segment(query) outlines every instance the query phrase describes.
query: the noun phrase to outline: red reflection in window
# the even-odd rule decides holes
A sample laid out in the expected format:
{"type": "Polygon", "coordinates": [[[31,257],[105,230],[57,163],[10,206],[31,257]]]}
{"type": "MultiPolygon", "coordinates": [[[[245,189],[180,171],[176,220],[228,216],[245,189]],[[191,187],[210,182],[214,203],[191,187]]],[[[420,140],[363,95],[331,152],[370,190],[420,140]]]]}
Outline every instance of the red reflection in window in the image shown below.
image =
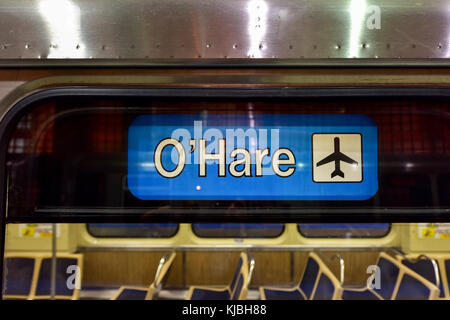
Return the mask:
{"type": "Polygon", "coordinates": [[[450,130],[446,124],[449,120],[444,117],[436,116],[436,109],[441,112],[445,110],[444,104],[437,102],[433,102],[433,109],[427,110],[426,104],[410,101],[385,104],[375,112],[371,111],[367,112],[377,124],[379,137],[379,152],[386,154],[407,154],[411,155],[430,154],[443,154],[450,153],[450,130]]]}
{"type": "Polygon", "coordinates": [[[123,121],[123,117],[119,114],[104,114],[100,115],[96,115],[91,121],[91,137],[92,141],[91,150],[92,152],[109,153],[120,152],[122,148],[124,138],[123,121]]]}
{"type": "Polygon", "coordinates": [[[53,152],[54,142],[54,125],[55,103],[49,103],[47,105],[34,109],[19,121],[11,139],[10,139],[8,147],[8,153],[15,154],[20,154],[24,153],[29,154],[49,154],[53,152]]]}
{"type": "MultiPolygon", "coordinates": [[[[302,103],[286,103],[287,107],[283,108],[281,103],[273,102],[214,102],[174,103],[170,106],[176,109],[177,113],[184,112],[189,113],[198,108],[207,109],[212,113],[240,113],[267,112],[275,114],[284,113],[331,113],[366,114],[376,122],[378,128],[379,152],[383,154],[427,155],[434,154],[450,154],[450,128],[447,124],[449,120],[441,114],[445,114],[449,103],[440,101],[382,100],[384,101],[350,102],[344,103],[337,101],[306,101],[302,103]]],[[[33,110],[21,119],[17,126],[9,143],[8,152],[12,154],[30,153],[41,154],[49,154],[54,151],[55,125],[62,114],[55,111],[72,107],[69,103],[59,101],[41,105],[33,110]]],[[[114,153],[123,151],[126,138],[127,122],[124,118],[124,103],[120,101],[108,100],[96,100],[89,108],[103,111],[93,112],[88,122],[79,123],[79,130],[84,132],[85,144],[89,146],[88,151],[95,153],[114,153]]],[[[158,101],[151,105],[158,108],[158,101]]]]}

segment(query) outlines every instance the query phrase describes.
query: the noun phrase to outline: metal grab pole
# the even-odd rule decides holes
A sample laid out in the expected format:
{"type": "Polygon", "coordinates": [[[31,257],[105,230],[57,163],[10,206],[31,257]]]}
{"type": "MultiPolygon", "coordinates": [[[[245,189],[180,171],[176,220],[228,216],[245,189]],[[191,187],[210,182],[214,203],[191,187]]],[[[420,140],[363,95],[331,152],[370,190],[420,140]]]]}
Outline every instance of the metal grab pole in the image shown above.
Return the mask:
{"type": "Polygon", "coordinates": [[[56,286],[56,260],[57,262],[56,255],[57,248],[56,233],[57,229],[56,224],[52,223],[52,249],[51,270],[50,281],[51,287],[50,285],[51,296],[51,300],[55,300],[56,286]]]}

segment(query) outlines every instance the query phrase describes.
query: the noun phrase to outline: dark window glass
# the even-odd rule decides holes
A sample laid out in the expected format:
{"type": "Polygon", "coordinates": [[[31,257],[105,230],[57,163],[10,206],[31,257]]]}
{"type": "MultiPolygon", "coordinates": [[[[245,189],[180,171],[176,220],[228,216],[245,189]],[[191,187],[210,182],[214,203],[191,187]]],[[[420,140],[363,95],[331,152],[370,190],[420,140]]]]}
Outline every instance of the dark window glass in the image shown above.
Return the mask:
{"type": "MultiPolygon", "coordinates": [[[[406,219],[412,216],[433,217],[446,212],[450,204],[449,172],[450,152],[450,103],[443,98],[429,97],[384,97],[373,94],[369,97],[288,97],[242,98],[235,94],[227,97],[225,89],[221,98],[210,98],[205,92],[194,98],[179,97],[175,91],[166,97],[131,95],[89,95],[88,91],[78,96],[79,91],[62,96],[46,98],[29,103],[26,110],[10,123],[6,145],[6,174],[8,217],[12,222],[42,216],[72,219],[110,217],[120,222],[180,222],[179,217],[186,218],[183,222],[201,221],[216,222],[298,222],[306,217],[312,222],[330,222],[338,213],[348,218],[369,221],[382,218],[386,220],[397,215],[406,219]],[[209,115],[226,115],[220,125],[224,127],[238,127],[233,118],[236,114],[242,119],[249,119],[247,125],[251,125],[253,115],[263,115],[274,119],[273,124],[283,126],[280,115],[301,114],[333,114],[364,115],[376,122],[378,142],[378,192],[371,199],[363,200],[243,200],[238,198],[197,200],[187,199],[142,200],[134,196],[128,187],[128,135],[131,124],[138,116],[162,114],[195,117],[207,121],[209,115]]],[[[170,182],[165,186],[170,194],[170,182]]]]}
{"type": "Polygon", "coordinates": [[[96,224],[92,223],[87,225],[88,231],[92,236],[97,237],[109,237],[132,238],[166,238],[174,236],[178,230],[178,225],[176,224],[129,224],[101,223],[96,224]]]}
{"type": "Polygon", "coordinates": [[[390,224],[386,223],[331,223],[329,224],[300,224],[298,225],[301,235],[305,237],[316,238],[378,238],[386,236],[390,230],[390,224]]]}
{"type": "Polygon", "coordinates": [[[284,224],[193,224],[192,226],[195,234],[200,237],[219,238],[224,238],[228,237],[237,238],[273,238],[277,237],[281,235],[284,229],[284,224]]]}

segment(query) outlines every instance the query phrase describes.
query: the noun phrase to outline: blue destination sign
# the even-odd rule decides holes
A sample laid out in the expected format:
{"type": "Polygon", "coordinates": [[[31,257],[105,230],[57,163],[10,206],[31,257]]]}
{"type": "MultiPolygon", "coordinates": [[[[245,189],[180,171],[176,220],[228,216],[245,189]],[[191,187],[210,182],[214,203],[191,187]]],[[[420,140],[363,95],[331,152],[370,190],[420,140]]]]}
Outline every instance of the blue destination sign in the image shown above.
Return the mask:
{"type": "Polygon", "coordinates": [[[128,188],[134,196],[142,200],[365,200],[374,196],[378,189],[377,166],[377,127],[371,119],[363,115],[305,115],[295,114],[273,115],[210,115],[162,114],[158,115],[143,115],[136,118],[130,126],[128,141],[128,188]]]}

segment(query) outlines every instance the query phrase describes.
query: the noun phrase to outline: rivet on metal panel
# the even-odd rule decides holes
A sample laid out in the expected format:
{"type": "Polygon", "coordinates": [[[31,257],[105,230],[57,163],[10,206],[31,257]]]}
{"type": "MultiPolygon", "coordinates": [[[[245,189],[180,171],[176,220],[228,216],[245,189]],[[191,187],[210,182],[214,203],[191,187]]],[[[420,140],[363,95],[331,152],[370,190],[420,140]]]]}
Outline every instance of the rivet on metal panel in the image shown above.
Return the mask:
{"type": "Polygon", "coordinates": [[[3,12],[8,12],[1,18],[0,41],[1,59],[34,58],[39,54],[45,59],[86,59],[91,56],[95,59],[116,58],[119,53],[124,60],[147,56],[151,59],[161,59],[172,54],[178,59],[197,58],[200,53],[204,58],[222,59],[224,55],[235,58],[269,58],[275,55],[281,59],[289,59],[302,56],[307,59],[366,58],[377,56],[381,59],[392,59],[397,57],[425,59],[448,58],[448,41],[444,40],[449,18],[447,0],[433,0],[433,5],[409,0],[379,0],[383,11],[379,28],[367,22],[374,17],[367,14],[368,3],[360,6],[355,4],[371,1],[342,0],[330,5],[328,0],[188,0],[184,1],[128,0],[123,1],[139,4],[128,8],[127,12],[120,11],[107,0],[72,0],[51,2],[50,8],[47,0],[0,0],[3,12]],[[193,22],[190,10],[183,10],[187,6],[192,7],[196,15],[193,22]],[[163,28],[169,23],[175,23],[171,28],[163,28]],[[204,41],[194,45],[194,41],[204,41]],[[131,16],[140,18],[130,20],[131,16]],[[16,33],[15,26],[20,26],[16,33]]]}

